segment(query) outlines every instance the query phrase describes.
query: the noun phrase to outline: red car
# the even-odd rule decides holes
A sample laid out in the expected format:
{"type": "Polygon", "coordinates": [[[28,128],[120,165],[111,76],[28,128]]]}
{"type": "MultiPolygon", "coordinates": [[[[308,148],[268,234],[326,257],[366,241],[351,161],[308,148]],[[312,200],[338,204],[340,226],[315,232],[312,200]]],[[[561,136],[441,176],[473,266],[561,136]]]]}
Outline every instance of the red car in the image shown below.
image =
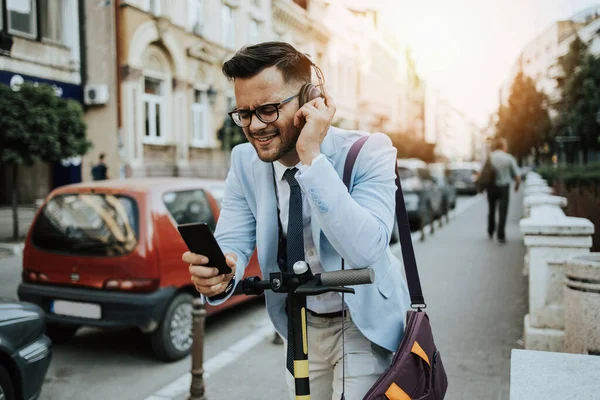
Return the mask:
{"type": "MultiPolygon", "coordinates": [[[[219,207],[210,192],[210,186],[219,187],[219,181],[177,178],[137,178],[132,179],[99,181],[66,186],[53,190],[35,217],[26,240],[23,256],[23,280],[18,289],[19,299],[39,305],[47,314],[46,332],[55,343],[65,342],[72,337],[81,325],[104,328],[121,327],[137,327],[143,332],[150,335],[152,346],[157,356],[164,360],[177,360],[189,354],[192,343],[191,332],[192,298],[199,295],[191,283],[187,265],[180,258],[187,248],[175,227],[181,223],[205,222],[214,228],[219,215],[219,207]]],[[[240,302],[247,300],[248,296],[235,296],[219,307],[206,306],[209,315],[240,302]]],[[[247,276],[261,275],[255,253],[247,269],[247,276]]]]}

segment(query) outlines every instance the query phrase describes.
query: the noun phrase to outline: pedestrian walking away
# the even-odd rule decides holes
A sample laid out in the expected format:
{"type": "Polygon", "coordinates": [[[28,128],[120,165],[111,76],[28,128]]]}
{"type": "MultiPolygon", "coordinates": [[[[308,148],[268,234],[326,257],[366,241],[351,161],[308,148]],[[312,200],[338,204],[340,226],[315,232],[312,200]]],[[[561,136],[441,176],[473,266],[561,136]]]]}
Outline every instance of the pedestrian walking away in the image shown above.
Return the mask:
{"type": "MultiPolygon", "coordinates": [[[[249,142],[234,147],[215,236],[233,272],[227,275],[219,275],[204,255],[187,252],[181,257],[189,266],[192,282],[209,304],[219,305],[230,297],[236,284],[242,280],[247,263],[256,247],[263,278],[274,272],[290,272],[296,262],[305,260],[313,274],[340,270],[343,257],[347,269],[371,267],[375,274],[374,284],[356,287],[356,294],[344,296],[332,292],[310,297],[306,300],[308,332],[308,372],[311,398],[318,400],[341,399],[343,390],[347,400],[360,400],[389,366],[403,336],[405,315],[411,304],[400,260],[392,254],[389,245],[395,217],[395,176],[396,150],[385,134],[372,134],[358,157],[352,178],[352,189],[349,193],[342,179],[346,156],[353,143],[369,133],[343,130],[330,126],[336,110],[335,101],[324,87],[324,79],[319,68],[304,54],[284,42],[267,42],[242,48],[223,65],[223,74],[234,83],[236,106],[229,114],[234,123],[241,127],[249,142]],[[320,84],[311,85],[311,69],[315,72],[320,84]],[[342,324],[345,324],[345,346],[342,345],[342,324]]],[[[293,350],[288,342],[288,296],[268,290],[265,294],[268,314],[277,332],[285,341],[287,372],[283,371],[281,376],[288,384],[290,398],[295,398],[293,350]]]]}
{"type": "Polygon", "coordinates": [[[506,238],[505,229],[510,197],[510,185],[515,182],[514,190],[518,192],[521,181],[518,165],[514,157],[507,152],[508,148],[506,139],[502,138],[498,138],[493,142],[492,152],[489,156],[489,166],[493,171],[493,180],[486,186],[489,209],[488,218],[488,235],[491,240],[496,232],[498,243],[502,245],[506,243],[506,238]],[[498,208],[498,223],[496,227],[496,210],[498,208]]]}
{"type": "Polygon", "coordinates": [[[92,179],[96,181],[99,180],[104,180],[109,179],[108,176],[108,168],[104,161],[105,159],[105,154],[101,152],[98,159],[98,163],[92,167],[91,171],[92,179]]]}

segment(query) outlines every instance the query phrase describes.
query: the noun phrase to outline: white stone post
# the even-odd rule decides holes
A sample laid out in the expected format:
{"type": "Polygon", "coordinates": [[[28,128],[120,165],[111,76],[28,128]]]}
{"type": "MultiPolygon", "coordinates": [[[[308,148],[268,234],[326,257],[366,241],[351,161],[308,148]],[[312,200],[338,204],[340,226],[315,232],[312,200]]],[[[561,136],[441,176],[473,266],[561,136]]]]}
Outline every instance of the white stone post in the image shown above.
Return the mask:
{"type": "Polygon", "coordinates": [[[531,215],[520,222],[521,231],[524,236],[524,241],[527,248],[529,276],[529,313],[525,317],[525,349],[553,351],[562,351],[564,335],[564,310],[562,288],[564,277],[563,265],[566,260],[575,255],[588,253],[592,243],[591,235],[594,231],[594,226],[589,220],[581,218],[567,217],[559,207],[555,205],[542,204],[531,208],[531,215]]]}

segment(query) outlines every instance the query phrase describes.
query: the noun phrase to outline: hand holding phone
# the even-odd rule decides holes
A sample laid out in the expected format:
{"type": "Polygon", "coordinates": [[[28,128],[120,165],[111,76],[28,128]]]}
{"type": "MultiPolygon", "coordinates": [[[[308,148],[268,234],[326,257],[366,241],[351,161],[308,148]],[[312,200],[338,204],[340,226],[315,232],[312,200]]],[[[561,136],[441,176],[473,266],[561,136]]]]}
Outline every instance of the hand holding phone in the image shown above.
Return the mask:
{"type": "Polygon", "coordinates": [[[187,251],[182,257],[183,261],[189,264],[189,271],[191,276],[191,280],[198,292],[210,298],[220,295],[227,290],[229,290],[235,274],[237,257],[234,253],[229,253],[225,254],[227,263],[232,269],[232,273],[225,275],[219,274],[217,269],[206,265],[209,259],[202,255],[198,255],[187,251]]]}
{"type": "Polygon", "coordinates": [[[185,224],[177,227],[188,247],[192,251],[183,253],[182,260],[190,265],[189,270],[191,275],[191,279],[198,291],[208,297],[212,297],[220,294],[226,290],[228,285],[235,273],[235,268],[237,257],[234,253],[223,254],[211,231],[206,224],[185,224]]]}

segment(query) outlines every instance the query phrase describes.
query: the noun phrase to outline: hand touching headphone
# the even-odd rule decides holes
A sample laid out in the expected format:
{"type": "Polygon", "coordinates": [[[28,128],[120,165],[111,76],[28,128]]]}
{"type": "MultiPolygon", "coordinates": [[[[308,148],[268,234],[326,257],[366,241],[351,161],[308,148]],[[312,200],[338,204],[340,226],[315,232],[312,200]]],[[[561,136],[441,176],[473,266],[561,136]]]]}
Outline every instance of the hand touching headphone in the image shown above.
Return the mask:
{"type": "Polygon", "coordinates": [[[299,128],[301,127],[301,131],[296,144],[296,150],[303,165],[311,165],[314,158],[320,154],[320,146],[329,128],[336,110],[335,104],[332,98],[327,92],[324,87],[324,79],[321,70],[307,57],[316,72],[320,84],[316,85],[308,83],[302,86],[299,96],[299,101],[300,107],[294,117],[294,125],[299,128]]]}

